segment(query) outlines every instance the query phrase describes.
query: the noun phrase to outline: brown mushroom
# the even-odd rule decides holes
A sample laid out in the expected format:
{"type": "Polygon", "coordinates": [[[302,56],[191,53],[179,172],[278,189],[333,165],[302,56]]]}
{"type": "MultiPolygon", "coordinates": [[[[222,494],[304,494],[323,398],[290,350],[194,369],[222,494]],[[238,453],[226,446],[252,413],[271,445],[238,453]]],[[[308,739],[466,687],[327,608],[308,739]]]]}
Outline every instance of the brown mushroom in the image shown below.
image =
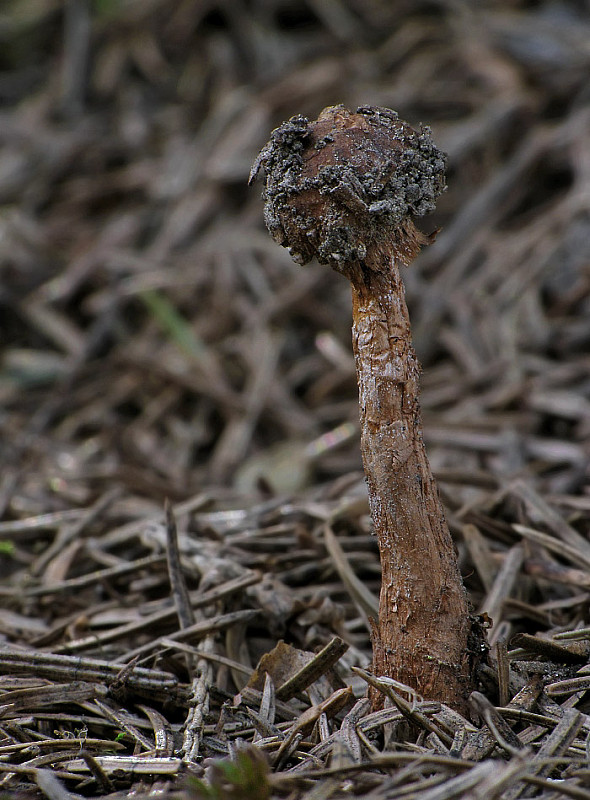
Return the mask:
{"type": "Polygon", "coordinates": [[[353,342],[359,390],[362,454],[368,486],[371,512],[380,548],[382,579],[378,622],[373,622],[373,671],[408,685],[427,698],[439,700],[465,712],[476,662],[482,651],[481,640],[471,618],[453,544],[424,448],[419,407],[419,365],[412,345],[410,323],[399,267],[411,263],[422,245],[432,241],[414,227],[412,216],[430,213],[444,187],[445,156],[434,145],[426,128],[417,132],[388,108],[360,107],[354,112],[338,106],[326,108],[314,123],[297,115],[275,130],[253,166],[251,181],[262,167],[265,174],[265,222],[274,240],[287,247],[297,263],[305,264],[314,257],[349,278],[353,289],[353,342]]]}

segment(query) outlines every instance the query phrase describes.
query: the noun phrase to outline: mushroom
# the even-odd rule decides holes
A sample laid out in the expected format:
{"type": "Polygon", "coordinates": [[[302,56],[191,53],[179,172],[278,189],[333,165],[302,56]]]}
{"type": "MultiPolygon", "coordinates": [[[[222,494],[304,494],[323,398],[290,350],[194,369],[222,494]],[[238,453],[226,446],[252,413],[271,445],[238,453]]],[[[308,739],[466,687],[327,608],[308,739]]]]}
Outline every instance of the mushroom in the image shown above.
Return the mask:
{"type": "MultiPolygon", "coordinates": [[[[352,287],[353,315],[353,346],[358,380],[362,454],[373,522],[379,545],[382,573],[378,621],[372,621],[373,673],[407,684],[425,698],[441,701],[465,713],[476,666],[483,649],[477,622],[471,617],[453,543],[425,451],[419,407],[419,365],[414,351],[400,265],[409,265],[423,245],[433,240],[416,229],[411,218],[433,212],[436,198],[445,190],[445,155],[436,148],[426,127],[418,132],[387,108],[364,106],[352,112],[341,106],[327,107],[314,122],[296,115],[276,129],[253,165],[251,183],[262,168],[265,174],[264,217],[271,236],[288,250],[295,261],[304,265],[314,257],[348,278],[352,287]]],[[[372,693],[375,708],[380,700],[372,693]]]]}

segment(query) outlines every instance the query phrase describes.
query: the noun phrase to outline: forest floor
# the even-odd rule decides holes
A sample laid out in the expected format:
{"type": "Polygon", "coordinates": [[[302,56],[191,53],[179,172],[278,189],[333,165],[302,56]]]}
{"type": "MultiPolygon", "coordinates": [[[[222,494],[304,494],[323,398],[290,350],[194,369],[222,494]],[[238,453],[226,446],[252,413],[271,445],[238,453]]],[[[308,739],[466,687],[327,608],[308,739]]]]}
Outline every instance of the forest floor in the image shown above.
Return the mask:
{"type": "Polygon", "coordinates": [[[366,797],[432,799],[590,798],[590,47],[590,8],[580,0],[499,0],[489,3],[356,0],[101,0],[94,3],[11,0],[0,14],[0,798],[167,797],[226,800],[366,797]],[[376,615],[380,570],[362,470],[348,283],[323,266],[298,267],[264,230],[260,189],[246,186],[250,167],[275,126],[296,113],[315,118],[323,106],[389,106],[414,125],[429,124],[436,144],[449,154],[448,190],[422,229],[442,231],[404,275],[422,378],[424,436],[474,612],[486,619],[489,649],[469,718],[371,674],[370,617],[376,615]],[[365,698],[369,680],[385,694],[385,709],[373,712],[365,698]]]}

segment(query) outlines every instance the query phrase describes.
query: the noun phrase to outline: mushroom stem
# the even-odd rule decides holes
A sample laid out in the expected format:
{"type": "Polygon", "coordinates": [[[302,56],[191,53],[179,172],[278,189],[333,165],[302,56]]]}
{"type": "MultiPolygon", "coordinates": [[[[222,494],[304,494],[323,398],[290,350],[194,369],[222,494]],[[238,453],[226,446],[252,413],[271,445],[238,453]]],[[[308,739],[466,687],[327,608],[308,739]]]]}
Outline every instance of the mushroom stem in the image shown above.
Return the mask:
{"type": "MultiPolygon", "coordinates": [[[[468,695],[473,686],[470,649],[471,620],[451,538],[423,443],[419,405],[419,366],[411,341],[410,322],[397,260],[389,255],[389,269],[377,272],[369,267],[361,268],[352,284],[353,310],[353,346],[358,377],[362,456],[367,480],[371,512],[380,551],[382,574],[378,622],[373,622],[373,673],[385,675],[410,686],[427,698],[439,700],[465,712],[468,695]]],[[[380,700],[373,694],[373,703],[378,706],[380,700]]]]}
{"type": "MultiPolygon", "coordinates": [[[[382,579],[378,622],[373,621],[373,669],[376,675],[385,675],[412,687],[426,698],[442,701],[466,714],[468,693],[474,688],[474,670],[482,653],[481,634],[470,616],[453,544],[423,444],[419,405],[419,366],[412,344],[409,316],[399,266],[410,264],[422,245],[432,241],[415,229],[411,216],[432,212],[435,198],[444,190],[444,155],[437,150],[426,131],[417,132],[386,108],[361,107],[354,113],[340,106],[325,109],[314,123],[296,116],[275,130],[253,167],[253,178],[262,166],[265,172],[265,221],[274,240],[288,247],[294,259],[303,265],[314,256],[348,278],[353,288],[353,341],[359,389],[362,455],[368,486],[371,511],[381,555],[382,579]]],[[[375,708],[382,698],[372,692],[375,708]]]]}

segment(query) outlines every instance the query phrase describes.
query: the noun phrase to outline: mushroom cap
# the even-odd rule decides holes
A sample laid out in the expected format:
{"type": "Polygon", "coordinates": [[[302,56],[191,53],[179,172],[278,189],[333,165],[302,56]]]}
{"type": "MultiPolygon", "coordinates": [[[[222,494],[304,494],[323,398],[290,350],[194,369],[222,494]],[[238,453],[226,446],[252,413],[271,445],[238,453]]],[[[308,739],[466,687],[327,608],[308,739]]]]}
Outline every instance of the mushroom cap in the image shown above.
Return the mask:
{"type": "Polygon", "coordinates": [[[324,109],[314,123],[302,116],[295,116],[274,130],[269,141],[256,160],[250,177],[253,181],[261,167],[265,172],[264,215],[266,224],[273,238],[288,249],[295,261],[304,265],[315,256],[322,263],[328,263],[340,271],[346,271],[346,264],[364,259],[370,247],[391,242],[403,259],[405,239],[410,232],[414,256],[416,248],[416,231],[409,222],[412,215],[422,216],[434,210],[436,198],[444,191],[446,156],[434,146],[427,128],[417,131],[387,108],[363,106],[352,112],[340,105],[324,109]]]}

